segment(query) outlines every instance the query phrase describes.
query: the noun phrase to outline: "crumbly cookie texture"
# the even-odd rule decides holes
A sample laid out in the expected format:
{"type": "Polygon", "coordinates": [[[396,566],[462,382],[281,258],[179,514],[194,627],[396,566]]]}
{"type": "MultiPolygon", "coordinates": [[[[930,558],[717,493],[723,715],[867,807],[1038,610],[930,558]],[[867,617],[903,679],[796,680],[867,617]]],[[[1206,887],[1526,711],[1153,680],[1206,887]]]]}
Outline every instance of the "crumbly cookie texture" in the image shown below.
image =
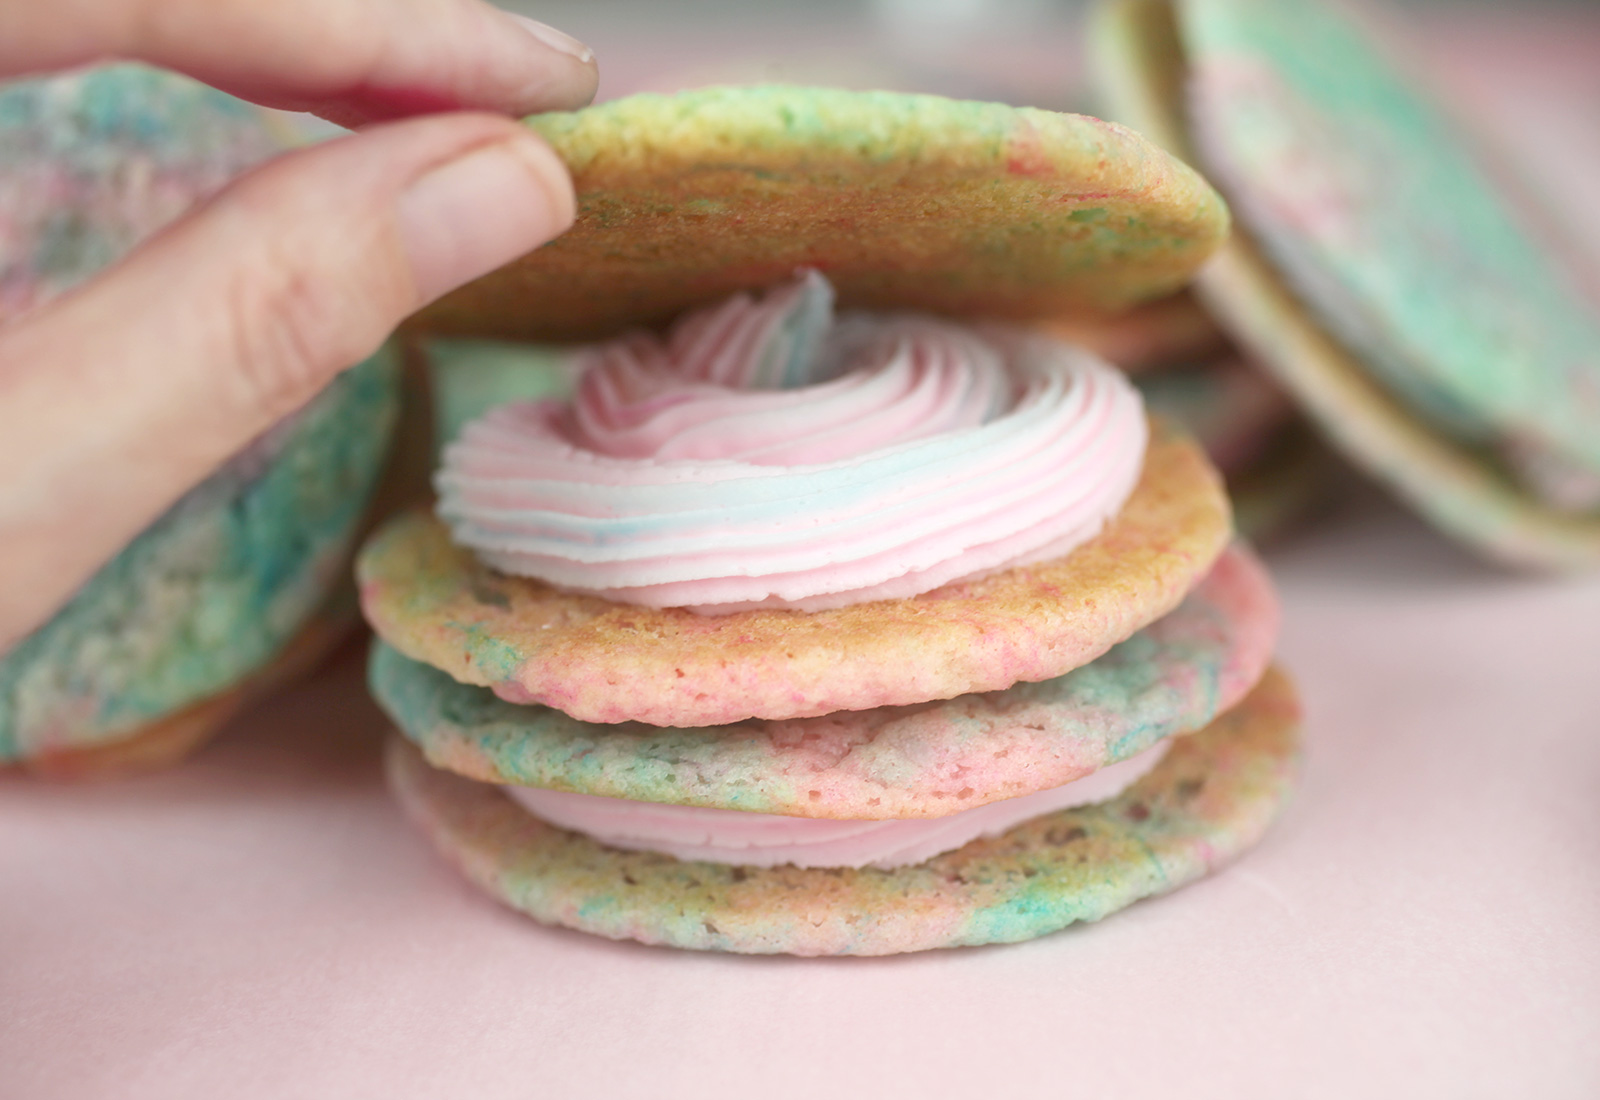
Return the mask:
{"type": "Polygon", "coordinates": [[[191,491],[100,570],[54,617],[0,658],[0,760],[58,757],[129,738],[182,712],[210,715],[209,727],[220,723],[229,708],[198,707],[261,675],[323,611],[339,624],[350,625],[356,617],[327,603],[347,575],[352,550],[383,463],[397,407],[394,366],[381,356],[340,376],[283,430],[191,491]]]}
{"type": "Polygon", "coordinates": [[[844,308],[909,309],[973,316],[1040,318],[1119,309],[1181,288],[1228,233],[1227,208],[1201,176],[1134,132],[1083,116],[918,95],[789,87],[745,87],[629,97],[573,113],[534,116],[528,123],[554,146],[573,171],[580,211],[574,229],[515,263],[444,298],[417,318],[418,326],[450,334],[568,340],[610,336],[627,325],[660,323],[689,308],[789,278],[797,267],[816,268],[833,280],[844,308]]]}
{"type": "Polygon", "coordinates": [[[1179,738],[1156,769],[1110,802],[1050,814],[912,867],[893,870],[754,868],[680,861],[658,854],[620,851],[544,824],[494,787],[432,768],[409,742],[394,736],[388,756],[389,778],[404,808],[448,859],[486,892],[536,919],[612,938],[702,950],[807,955],[873,955],[1030,939],[1081,921],[1095,921],[1142,898],[1168,892],[1227,863],[1256,842],[1287,801],[1297,776],[1299,703],[1289,678],[1274,668],[1242,704],[1198,733],[1179,738]]]}
{"type": "Polygon", "coordinates": [[[488,686],[510,702],[543,704],[592,722],[641,721],[660,726],[718,725],[754,717],[779,720],[941,699],[1052,678],[1088,662],[1175,607],[1209,570],[1230,539],[1230,512],[1218,476],[1193,441],[1159,425],[1153,432],[1142,479],[1120,513],[1093,539],[1063,558],[950,585],[911,599],[880,601],[812,613],[761,610],[707,618],[679,609],[651,609],[558,592],[542,582],[493,573],[451,542],[442,524],[421,512],[399,517],[368,542],[357,563],[364,612],[380,636],[402,653],[466,683],[488,686]]]}
{"type": "Polygon", "coordinates": [[[1055,679],[918,706],[840,712],[813,718],[689,728],[585,723],[547,707],[512,705],[377,644],[371,663],[372,691],[403,733],[421,748],[431,764],[482,781],[552,788],[608,797],[795,816],[855,819],[936,817],[1062,785],[1144,750],[1163,738],[1201,728],[1248,693],[1268,666],[1277,631],[1279,607],[1264,568],[1243,546],[1234,546],[1178,608],[1080,669],[1055,679]]]}

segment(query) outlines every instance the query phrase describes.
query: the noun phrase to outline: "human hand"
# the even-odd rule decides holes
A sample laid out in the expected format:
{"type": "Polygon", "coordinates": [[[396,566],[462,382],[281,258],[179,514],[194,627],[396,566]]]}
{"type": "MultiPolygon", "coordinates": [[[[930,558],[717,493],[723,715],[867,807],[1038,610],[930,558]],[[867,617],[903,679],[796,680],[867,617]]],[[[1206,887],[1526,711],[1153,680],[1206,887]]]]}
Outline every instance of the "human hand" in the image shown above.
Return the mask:
{"type": "Polygon", "coordinates": [[[246,175],[83,287],[0,327],[0,599],[0,652],[46,620],[88,577],[176,499],[251,439],[308,400],[337,372],[369,355],[405,316],[432,299],[561,233],[575,216],[571,185],[564,166],[542,141],[505,115],[578,107],[592,98],[597,74],[587,49],[550,29],[471,0],[63,0],[49,5],[0,0],[0,76],[35,74],[109,58],[136,58],[184,72],[262,105],[303,110],[362,129],[356,134],[281,157],[246,175]]]}

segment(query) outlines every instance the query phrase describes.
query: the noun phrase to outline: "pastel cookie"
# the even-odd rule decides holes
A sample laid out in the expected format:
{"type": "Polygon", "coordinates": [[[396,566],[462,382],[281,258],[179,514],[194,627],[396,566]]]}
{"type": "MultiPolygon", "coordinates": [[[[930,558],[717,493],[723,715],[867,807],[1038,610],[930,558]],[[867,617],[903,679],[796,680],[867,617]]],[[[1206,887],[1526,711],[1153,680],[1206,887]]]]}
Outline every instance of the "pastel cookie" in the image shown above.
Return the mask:
{"type": "Polygon", "coordinates": [[[688,727],[585,723],[550,707],[513,705],[403,656],[381,642],[373,651],[371,682],[377,700],[434,766],[486,782],[536,786],[638,801],[711,807],[802,817],[873,819],[933,816],[1062,785],[1138,753],[1167,736],[1197,729],[1237,703],[1263,675],[1277,634],[1277,601],[1263,567],[1247,549],[1235,545],[1175,610],[1087,664],[1050,680],[916,706],[852,711],[779,722],[749,721],[722,726],[688,727]]]}
{"type": "Polygon", "coordinates": [[[1496,186],[1446,118],[1421,96],[1366,28],[1323,1],[1289,5],[1260,0],[1183,0],[1177,5],[1190,80],[1190,134],[1203,159],[1245,213],[1253,239],[1318,319],[1417,414],[1471,443],[1507,436],[1561,451],[1573,461],[1600,472],[1600,321],[1550,248],[1537,243],[1502,189],[1496,186]]]}
{"type": "MultiPolygon", "coordinates": [[[[59,613],[0,658],[0,761],[18,760],[41,771],[87,771],[82,762],[55,759],[136,736],[142,729],[228,693],[267,670],[304,630],[336,638],[349,627],[348,611],[326,624],[318,620],[349,567],[350,552],[382,465],[396,411],[393,365],[377,359],[342,375],[294,420],[238,457],[179,501],[93,577],[59,613]]],[[[205,707],[206,718],[218,717],[218,708],[205,707]]]]}
{"type": "Polygon", "coordinates": [[[709,617],[678,609],[652,609],[564,593],[536,580],[494,573],[453,542],[434,518],[415,513],[394,519],[369,541],[358,558],[358,577],[365,614],[381,638],[405,655],[470,684],[487,686],[511,702],[550,705],[584,721],[707,726],[758,717],[777,720],[937,699],[1008,687],[1017,681],[1049,679],[1087,662],[1171,609],[1206,573],[1231,536],[1228,506],[1215,472],[1189,439],[1162,429],[1153,437],[1135,493],[1098,536],[1061,559],[954,584],[912,599],[879,601],[808,614],[761,610],[709,617]]]}
{"type": "Polygon", "coordinates": [[[1126,376],[1082,350],[988,317],[1061,318],[1162,296],[1182,284],[1226,231],[1226,214],[1202,180],[1127,132],[1091,120],[916,97],[763,87],[647,97],[532,122],[573,165],[582,210],[576,231],[418,319],[432,367],[442,453],[437,514],[399,516],[370,539],[357,564],[364,611],[379,634],[369,681],[402,733],[390,749],[391,780],[408,813],[475,882],[534,918],[605,935],[701,949],[808,954],[875,954],[1034,937],[1196,878],[1254,841],[1283,804],[1295,770],[1293,689],[1268,667],[1278,619],[1272,586],[1249,550],[1235,546],[1221,478],[1192,438],[1147,415],[1126,376]],[[609,336],[568,351],[487,339],[609,336]]]}
{"type": "Polygon", "coordinates": [[[1223,248],[1199,281],[1199,292],[1231,334],[1267,366],[1334,445],[1448,533],[1490,557],[1515,565],[1553,569],[1587,568],[1600,559],[1600,466],[1595,465],[1600,328],[1561,272],[1561,261],[1523,230],[1516,207],[1465,154],[1452,133],[1355,25],[1318,4],[1263,5],[1243,0],[1122,0],[1102,8],[1094,32],[1102,93],[1114,113],[1180,155],[1212,165],[1232,188],[1247,227],[1223,248]]]}
{"type": "Polygon", "coordinates": [[[156,229],[173,220],[242,171],[301,140],[286,119],[182,77],[138,64],[117,64],[66,75],[0,86],[0,269],[0,316],[13,316],[54,297],[115,260],[156,229]]]}
{"type": "Polygon", "coordinates": [[[1256,843],[1291,795],[1299,763],[1299,702],[1288,677],[1273,669],[1242,703],[1201,731],[1178,739],[1156,769],[1111,801],[1049,815],[918,864],[893,870],[760,868],[682,861],[647,852],[622,851],[544,824],[496,788],[427,766],[418,750],[399,736],[390,740],[389,780],[406,812],[448,860],[496,899],[539,920],[613,938],[704,950],[805,955],[874,955],[1030,939],[1081,921],[1095,921],[1140,899],[1167,892],[1219,868],[1256,843]]]}
{"type": "Polygon", "coordinates": [[[447,297],[418,316],[417,326],[436,333],[549,341],[607,337],[629,325],[652,324],[741,290],[777,284],[802,266],[820,270],[838,287],[840,306],[1018,318],[1112,311],[1179,289],[1228,232],[1228,212],[1205,180],[1134,133],[1087,117],[928,96],[777,86],[632,96],[573,113],[537,116],[529,121],[571,167],[579,199],[578,223],[567,234],[510,266],[447,297]]]}
{"type": "MultiPolygon", "coordinates": [[[[301,411],[263,435],[181,499],[90,579],[54,617],[0,658],[0,761],[55,775],[88,775],[158,765],[182,755],[249,698],[314,659],[354,625],[354,601],[338,591],[385,456],[397,413],[396,370],[386,354],[346,372],[301,411]]],[[[4,87],[0,104],[0,316],[19,316],[88,277],[255,162],[305,138],[284,119],[187,79],[141,66],[119,65],[4,87]]]]}

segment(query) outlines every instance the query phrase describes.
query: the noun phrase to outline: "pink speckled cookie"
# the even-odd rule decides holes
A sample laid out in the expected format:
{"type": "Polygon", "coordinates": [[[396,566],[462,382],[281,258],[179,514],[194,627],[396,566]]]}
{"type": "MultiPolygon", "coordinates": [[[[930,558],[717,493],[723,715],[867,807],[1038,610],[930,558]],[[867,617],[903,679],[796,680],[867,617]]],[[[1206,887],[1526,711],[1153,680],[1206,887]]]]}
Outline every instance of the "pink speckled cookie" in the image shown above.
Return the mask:
{"type": "Polygon", "coordinates": [[[1050,814],[911,867],[891,870],[760,868],[682,861],[651,853],[622,851],[544,824],[494,787],[431,768],[412,745],[396,736],[389,747],[389,778],[405,809],[445,855],[482,889],[535,919],[612,938],[704,950],[805,955],[873,955],[1030,939],[1081,921],[1095,921],[1140,899],[1170,891],[1230,861],[1257,841],[1288,799],[1297,772],[1299,703],[1288,677],[1272,669],[1246,701],[1199,733],[1180,738],[1155,770],[1109,802],[1050,814]]]}
{"type": "Polygon", "coordinates": [[[1135,493],[1096,538],[1057,560],[950,585],[911,599],[879,601],[813,613],[761,610],[707,618],[681,609],[650,609],[562,593],[536,580],[495,574],[451,542],[444,527],[431,516],[413,512],[390,523],[367,544],[357,563],[364,613],[382,638],[402,653],[466,683],[487,686],[512,703],[542,703],[589,722],[639,721],[664,726],[714,726],[753,717],[780,720],[891,705],[913,704],[1052,678],[1086,663],[1175,607],[1209,569],[1230,538],[1229,510],[1217,475],[1192,440],[1157,426],[1135,493]]]}
{"type": "Polygon", "coordinates": [[[513,705],[379,645],[372,656],[371,685],[381,705],[434,765],[481,781],[551,788],[631,800],[807,817],[858,819],[935,817],[1061,785],[1143,751],[1162,738],[1198,729],[1238,702],[1258,682],[1271,657],[1279,622],[1277,601],[1265,569],[1246,548],[1236,544],[1178,608],[1087,665],[1051,680],[919,706],[841,712],[814,718],[689,728],[584,723],[547,707],[513,705]]]}

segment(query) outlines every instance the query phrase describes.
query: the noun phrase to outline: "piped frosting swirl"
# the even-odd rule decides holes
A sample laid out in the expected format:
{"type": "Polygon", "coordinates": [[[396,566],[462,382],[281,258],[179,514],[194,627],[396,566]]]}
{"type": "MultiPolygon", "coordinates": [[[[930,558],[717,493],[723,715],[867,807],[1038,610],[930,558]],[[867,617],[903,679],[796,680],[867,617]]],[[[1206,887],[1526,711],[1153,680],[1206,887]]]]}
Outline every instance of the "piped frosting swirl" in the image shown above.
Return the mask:
{"type": "Polygon", "coordinates": [[[1002,326],[966,326],[918,315],[833,314],[831,286],[814,271],[757,299],[744,294],[681,319],[665,337],[638,332],[584,351],[582,379],[572,402],[520,402],[499,407],[469,425],[448,449],[437,482],[441,512],[457,540],[497,569],[623,602],[720,614],[759,606],[816,610],[869,600],[913,596],[956,580],[1063,554],[1096,534],[1133,491],[1147,441],[1140,397],[1119,373],[1093,357],[1042,335],[1002,326]]]}

